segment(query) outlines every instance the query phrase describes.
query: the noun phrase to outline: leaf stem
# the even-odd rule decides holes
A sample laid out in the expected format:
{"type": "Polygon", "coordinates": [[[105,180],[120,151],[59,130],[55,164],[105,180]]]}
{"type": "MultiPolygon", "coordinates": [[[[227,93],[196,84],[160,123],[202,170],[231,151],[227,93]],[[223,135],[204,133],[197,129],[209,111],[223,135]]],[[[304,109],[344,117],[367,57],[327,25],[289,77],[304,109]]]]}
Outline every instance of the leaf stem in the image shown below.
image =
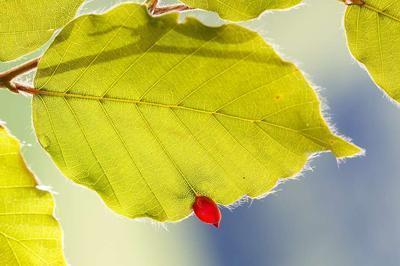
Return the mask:
{"type": "Polygon", "coordinates": [[[11,91],[17,93],[21,89],[17,88],[22,85],[20,85],[12,82],[13,79],[36,68],[40,59],[41,58],[36,58],[34,59],[29,61],[15,67],[4,72],[0,73],[0,87],[5,87],[9,89],[11,91]]]}
{"type": "Polygon", "coordinates": [[[15,93],[18,94],[21,92],[27,93],[33,95],[40,94],[40,90],[18,83],[14,82],[10,82],[6,83],[0,84],[0,88],[3,86],[10,90],[10,91],[15,93]]]}
{"type": "Polygon", "coordinates": [[[14,83],[13,86],[13,91],[17,93],[23,92],[34,95],[39,94],[40,94],[40,90],[26,86],[23,85],[18,83],[14,83]]]}

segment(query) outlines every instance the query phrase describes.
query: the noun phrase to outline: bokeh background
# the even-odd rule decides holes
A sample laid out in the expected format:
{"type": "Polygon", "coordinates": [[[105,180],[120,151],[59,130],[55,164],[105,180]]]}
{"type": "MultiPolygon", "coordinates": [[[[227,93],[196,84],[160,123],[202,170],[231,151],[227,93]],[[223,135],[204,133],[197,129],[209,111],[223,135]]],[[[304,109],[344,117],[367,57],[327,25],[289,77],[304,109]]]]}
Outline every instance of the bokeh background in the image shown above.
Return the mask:
{"type": "MultiPolygon", "coordinates": [[[[222,227],[218,230],[200,223],[193,217],[177,224],[160,225],[145,221],[132,221],[119,216],[107,209],[96,194],[74,184],[62,176],[36,141],[31,122],[30,98],[13,94],[4,90],[0,91],[0,118],[6,121],[12,133],[25,142],[23,151],[28,162],[43,184],[50,186],[56,192],[57,216],[60,220],[64,231],[65,252],[70,265],[91,266],[159,265],[164,266],[244,265],[293,266],[396,266],[400,265],[400,141],[400,109],[388,100],[369,78],[367,74],[352,58],[347,50],[343,25],[344,5],[335,0],[305,0],[304,5],[286,12],[266,13],[256,20],[242,24],[257,31],[286,58],[295,61],[315,84],[321,88],[320,93],[330,108],[331,120],[342,133],[367,150],[366,156],[348,160],[339,164],[330,154],[321,155],[311,163],[314,171],[305,172],[297,181],[291,181],[279,187],[278,192],[263,199],[245,203],[233,210],[224,209],[222,227]]],[[[99,11],[101,6],[109,6],[122,1],[112,0],[90,0],[80,12],[99,11]]],[[[222,23],[214,14],[195,11],[186,14],[196,16],[206,24],[213,25],[222,23]]],[[[11,65],[0,65],[0,70],[11,65]]]]}

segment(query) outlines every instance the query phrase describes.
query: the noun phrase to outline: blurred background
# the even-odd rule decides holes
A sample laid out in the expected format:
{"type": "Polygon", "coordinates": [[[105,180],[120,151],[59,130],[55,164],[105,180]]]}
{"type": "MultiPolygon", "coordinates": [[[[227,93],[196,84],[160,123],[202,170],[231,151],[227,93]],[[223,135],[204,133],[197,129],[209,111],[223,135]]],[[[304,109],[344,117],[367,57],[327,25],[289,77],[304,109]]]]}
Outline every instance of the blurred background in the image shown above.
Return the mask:
{"type": "MultiPolygon", "coordinates": [[[[278,188],[278,192],[263,199],[245,203],[232,211],[224,208],[222,226],[218,230],[200,223],[194,216],[178,224],[155,224],[148,221],[132,221],[119,216],[107,209],[96,194],[74,184],[62,176],[36,141],[31,122],[30,98],[16,95],[4,90],[0,90],[0,119],[5,120],[12,133],[25,142],[23,150],[28,163],[40,179],[42,184],[49,186],[56,192],[57,216],[60,220],[64,231],[65,252],[70,264],[74,266],[132,265],[169,266],[239,265],[302,266],[377,266],[400,266],[400,141],[400,110],[395,104],[391,103],[373,83],[365,72],[352,58],[347,50],[343,25],[345,6],[337,1],[305,0],[303,5],[287,12],[266,13],[256,20],[242,24],[258,32],[286,58],[296,62],[314,83],[321,88],[320,94],[330,108],[331,120],[341,133],[352,138],[356,144],[366,149],[366,156],[348,160],[338,164],[331,154],[321,155],[310,164],[314,170],[307,172],[297,181],[288,182],[278,188]]],[[[121,1],[113,0],[95,0],[89,2],[81,9],[81,13],[101,10],[121,1]]],[[[214,14],[196,11],[185,14],[196,16],[209,26],[222,23],[214,14]]],[[[15,63],[0,65],[0,70],[15,63]]]]}

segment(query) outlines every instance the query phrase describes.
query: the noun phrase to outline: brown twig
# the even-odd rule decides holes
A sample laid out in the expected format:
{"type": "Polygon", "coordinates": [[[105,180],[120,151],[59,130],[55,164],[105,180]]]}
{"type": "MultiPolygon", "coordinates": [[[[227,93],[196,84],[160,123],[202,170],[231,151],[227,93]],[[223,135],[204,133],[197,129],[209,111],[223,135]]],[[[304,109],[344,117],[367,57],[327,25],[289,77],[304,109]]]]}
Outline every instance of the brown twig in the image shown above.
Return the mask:
{"type": "Polygon", "coordinates": [[[148,9],[150,14],[153,14],[158,4],[158,0],[151,0],[149,1],[148,2],[148,9]]]}
{"type": "Polygon", "coordinates": [[[178,12],[190,10],[194,9],[190,7],[185,5],[172,5],[174,6],[156,7],[153,10],[153,15],[159,15],[164,14],[170,12],[178,12]]]}
{"type": "Polygon", "coordinates": [[[14,83],[13,85],[16,93],[23,92],[34,95],[36,94],[40,94],[40,90],[23,85],[18,83],[14,83]]]}
{"type": "Polygon", "coordinates": [[[188,10],[192,10],[193,8],[190,7],[183,4],[178,5],[166,6],[159,7],[158,4],[159,4],[159,0],[149,0],[147,1],[149,13],[152,15],[159,15],[171,12],[179,12],[188,10]]]}
{"type": "Polygon", "coordinates": [[[12,80],[18,76],[19,76],[32,70],[38,66],[38,61],[39,63],[40,58],[36,58],[34,59],[29,61],[13,68],[4,72],[0,73],[0,87],[4,86],[5,87],[9,89],[11,91],[17,93],[19,92],[18,86],[22,86],[12,82],[12,80]]]}
{"type": "Polygon", "coordinates": [[[31,70],[37,67],[38,63],[40,58],[36,58],[34,59],[29,61],[13,68],[2,73],[0,73],[0,79],[3,81],[10,81],[14,79],[14,78],[31,70]]]}

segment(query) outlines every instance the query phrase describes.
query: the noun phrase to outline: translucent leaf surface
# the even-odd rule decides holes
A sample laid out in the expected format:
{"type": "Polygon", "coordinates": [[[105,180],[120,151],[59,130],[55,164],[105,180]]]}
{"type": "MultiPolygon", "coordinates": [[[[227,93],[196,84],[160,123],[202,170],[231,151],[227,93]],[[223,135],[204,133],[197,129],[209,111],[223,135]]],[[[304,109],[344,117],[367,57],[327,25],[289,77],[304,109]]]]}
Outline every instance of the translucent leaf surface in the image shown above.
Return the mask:
{"type": "Polygon", "coordinates": [[[349,6],[346,13],[345,22],[349,48],[356,59],[364,65],[378,86],[382,88],[388,95],[397,101],[400,101],[400,2],[389,0],[367,0],[365,6],[356,6],[358,5],[349,6]]]}
{"type": "Polygon", "coordinates": [[[7,61],[15,59],[36,49],[42,45],[51,37],[55,30],[65,25],[69,20],[73,18],[78,8],[84,0],[0,0],[0,61],[7,61]]]}
{"type": "Polygon", "coordinates": [[[0,265],[65,265],[62,249],[62,241],[61,230],[56,219],[52,216],[54,207],[52,195],[48,192],[40,190],[36,187],[38,184],[34,177],[25,164],[21,156],[18,141],[9,135],[7,131],[0,125],[0,265]]]}
{"type": "Polygon", "coordinates": [[[299,4],[302,0],[237,0],[180,0],[184,3],[191,7],[199,8],[207,10],[216,12],[223,18],[228,20],[237,21],[241,21],[253,19],[257,17],[262,13],[267,10],[280,9],[285,9],[299,4]]]}
{"type": "Polygon", "coordinates": [[[35,87],[40,90],[33,100],[34,123],[39,140],[66,176],[98,192],[107,205],[119,213],[129,217],[147,216],[162,221],[180,220],[189,214],[196,194],[205,195],[224,205],[230,204],[244,196],[257,197],[271,190],[280,178],[291,177],[300,171],[310,155],[316,152],[331,151],[338,157],[352,156],[359,152],[358,148],[331,133],[321,116],[319,102],[316,94],[294,65],[282,60],[259,35],[236,25],[227,25],[216,28],[206,27],[193,18],[177,24],[177,13],[151,19],[144,7],[127,3],[101,16],[91,15],[82,17],[67,26],[60,34],[40,62],[35,87]]]}

